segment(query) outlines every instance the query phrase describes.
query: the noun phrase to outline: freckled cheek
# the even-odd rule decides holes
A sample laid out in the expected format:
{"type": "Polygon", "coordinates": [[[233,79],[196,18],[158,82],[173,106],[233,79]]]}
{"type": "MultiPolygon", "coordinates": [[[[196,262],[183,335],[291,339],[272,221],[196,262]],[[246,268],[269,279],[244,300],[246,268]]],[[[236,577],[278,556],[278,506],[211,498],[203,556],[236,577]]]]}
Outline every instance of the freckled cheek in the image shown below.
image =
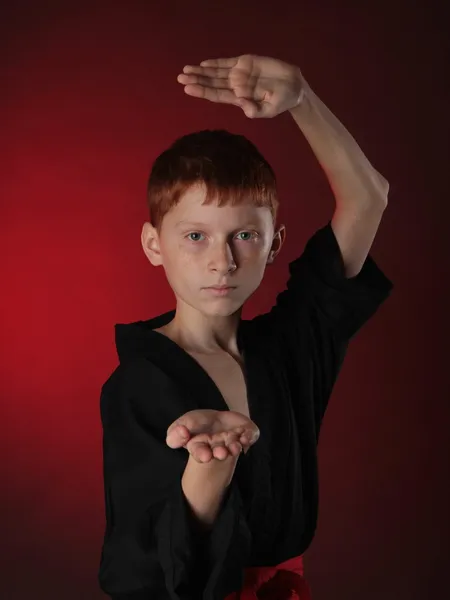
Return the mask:
{"type": "Polygon", "coordinates": [[[262,250],[260,246],[248,244],[247,246],[240,247],[235,249],[234,256],[236,261],[240,267],[256,265],[264,262],[264,258],[262,250]]]}
{"type": "Polygon", "coordinates": [[[216,254],[209,248],[206,245],[199,242],[199,243],[186,246],[187,245],[179,245],[178,250],[178,262],[183,268],[192,270],[196,269],[198,270],[207,267],[211,260],[216,254]]]}
{"type": "Polygon", "coordinates": [[[180,247],[171,249],[175,251],[170,252],[170,259],[167,260],[166,267],[166,275],[171,286],[175,293],[182,297],[186,298],[201,285],[202,277],[199,271],[199,260],[189,252],[180,247]]]}
{"type": "Polygon", "coordinates": [[[187,268],[186,264],[193,260],[189,253],[188,254],[182,246],[173,244],[172,246],[168,245],[163,251],[163,263],[166,269],[167,269],[171,272],[182,272],[187,268]]]}
{"type": "Polygon", "coordinates": [[[201,254],[198,249],[193,247],[187,248],[183,245],[179,245],[176,252],[176,267],[178,271],[181,275],[186,277],[188,274],[192,279],[192,275],[201,268],[201,254]]]}

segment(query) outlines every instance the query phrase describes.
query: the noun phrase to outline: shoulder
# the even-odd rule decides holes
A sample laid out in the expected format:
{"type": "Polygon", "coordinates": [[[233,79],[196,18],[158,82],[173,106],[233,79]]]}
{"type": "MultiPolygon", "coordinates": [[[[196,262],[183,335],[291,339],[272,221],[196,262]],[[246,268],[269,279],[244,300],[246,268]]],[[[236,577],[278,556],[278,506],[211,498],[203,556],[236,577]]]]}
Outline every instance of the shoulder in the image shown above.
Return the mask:
{"type": "Polygon", "coordinates": [[[112,423],[116,425],[137,424],[144,428],[152,427],[165,432],[170,424],[186,412],[195,408],[192,398],[188,391],[181,386],[174,373],[160,365],[143,357],[134,357],[129,360],[120,363],[111,374],[102,386],[100,406],[103,423],[112,423]]]}
{"type": "Polygon", "coordinates": [[[157,401],[157,394],[154,393],[159,389],[158,382],[161,378],[161,374],[156,366],[151,361],[138,357],[120,363],[107,378],[101,386],[101,391],[100,402],[102,415],[125,413],[130,411],[141,405],[147,405],[147,409],[150,408],[150,399],[153,402],[157,401]]]}

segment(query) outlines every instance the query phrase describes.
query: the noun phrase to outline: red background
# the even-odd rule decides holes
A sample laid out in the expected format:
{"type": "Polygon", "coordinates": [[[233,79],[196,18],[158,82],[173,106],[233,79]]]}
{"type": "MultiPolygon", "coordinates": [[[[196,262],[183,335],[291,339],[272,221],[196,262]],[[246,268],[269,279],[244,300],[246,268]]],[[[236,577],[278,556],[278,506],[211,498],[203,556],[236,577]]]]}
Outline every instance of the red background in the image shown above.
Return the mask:
{"type": "Polygon", "coordinates": [[[99,389],[116,364],[113,323],[149,318],[174,306],[162,269],[151,268],[140,246],[140,230],[146,218],[145,185],[153,159],[177,137],[193,130],[219,127],[242,133],[254,141],[276,170],[288,237],[280,259],[246,309],[246,317],[269,308],[286,281],[288,262],[301,252],[308,237],[331,217],[334,205],[330,188],[308,144],[288,114],[272,120],[248,120],[239,109],[187,97],[175,78],[185,64],[249,52],[277,57],[300,65],[310,85],[355,137],[372,163],[391,182],[389,205],[371,253],[395,284],[395,293],[353,341],[325,419],[320,446],[321,500],[318,533],[306,557],[306,570],[316,600],[385,600],[442,598],[447,585],[449,524],[448,463],[448,351],[444,334],[449,325],[448,164],[448,69],[444,12],[428,2],[255,2],[149,2],[11,2],[1,13],[0,169],[2,289],[0,378],[1,408],[1,597],[6,599],[93,600],[103,598],[96,581],[104,523],[99,408],[99,389]]]}

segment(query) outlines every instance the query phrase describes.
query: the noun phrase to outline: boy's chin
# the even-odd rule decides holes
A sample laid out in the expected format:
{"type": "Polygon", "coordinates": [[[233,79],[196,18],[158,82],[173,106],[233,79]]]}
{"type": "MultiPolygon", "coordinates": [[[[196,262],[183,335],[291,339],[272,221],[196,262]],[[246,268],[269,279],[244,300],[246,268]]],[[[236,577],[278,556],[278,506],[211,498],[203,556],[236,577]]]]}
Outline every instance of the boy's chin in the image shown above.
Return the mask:
{"type": "Polygon", "coordinates": [[[221,299],[220,301],[212,303],[202,303],[202,305],[198,307],[198,310],[205,315],[213,317],[225,317],[233,315],[237,311],[242,307],[242,303],[239,302],[221,299]]]}

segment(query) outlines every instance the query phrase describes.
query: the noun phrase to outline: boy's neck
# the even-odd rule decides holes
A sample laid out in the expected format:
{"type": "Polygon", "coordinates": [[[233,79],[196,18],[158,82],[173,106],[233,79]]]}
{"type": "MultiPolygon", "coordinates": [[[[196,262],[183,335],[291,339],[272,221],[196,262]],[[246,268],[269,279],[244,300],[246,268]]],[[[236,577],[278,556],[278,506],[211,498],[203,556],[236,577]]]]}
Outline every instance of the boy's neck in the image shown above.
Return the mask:
{"type": "Polygon", "coordinates": [[[183,307],[177,306],[174,318],[165,326],[160,328],[161,333],[166,335],[187,351],[205,354],[214,354],[226,352],[234,356],[239,355],[237,339],[237,334],[242,308],[235,313],[226,317],[205,315],[189,306],[183,307]]]}

